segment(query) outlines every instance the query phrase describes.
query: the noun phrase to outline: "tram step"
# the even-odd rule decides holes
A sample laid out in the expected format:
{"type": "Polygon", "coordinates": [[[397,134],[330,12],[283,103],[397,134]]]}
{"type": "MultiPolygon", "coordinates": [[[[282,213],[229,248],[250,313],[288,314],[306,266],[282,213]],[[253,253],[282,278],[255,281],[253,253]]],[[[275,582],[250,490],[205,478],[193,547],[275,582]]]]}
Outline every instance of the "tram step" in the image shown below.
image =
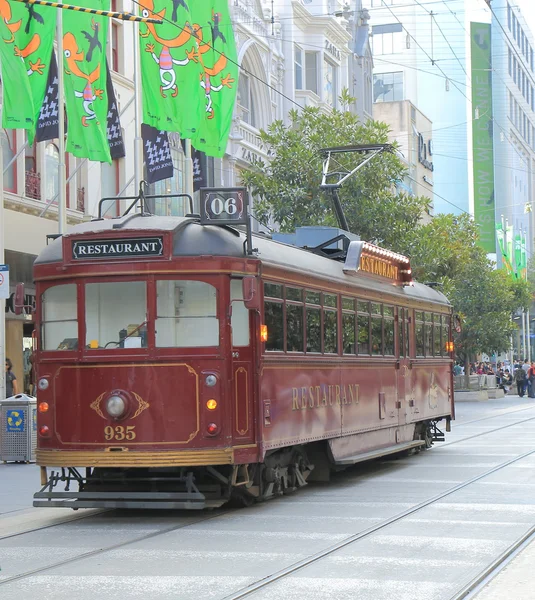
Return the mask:
{"type": "Polygon", "coordinates": [[[335,465],[349,465],[365,461],[383,456],[400,452],[425,445],[425,442],[421,440],[416,440],[387,447],[379,448],[379,449],[342,458],[335,461],[335,465]]]}

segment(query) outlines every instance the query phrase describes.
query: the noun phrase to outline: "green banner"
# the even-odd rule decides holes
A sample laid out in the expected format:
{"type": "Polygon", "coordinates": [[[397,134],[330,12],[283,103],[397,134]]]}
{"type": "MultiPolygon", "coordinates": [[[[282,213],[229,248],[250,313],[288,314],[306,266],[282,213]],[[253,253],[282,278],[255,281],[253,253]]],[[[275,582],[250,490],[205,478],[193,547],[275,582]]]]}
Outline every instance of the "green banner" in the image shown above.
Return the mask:
{"type": "Polygon", "coordinates": [[[19,128],[28,129],[29,142],[33,143],[36,123],[43,101],[46,89],[48,72],[53,45],[56,19],[56,9],[26,4],[14,1],[5,0],[2,4],[0,24],[0,58],[2,65],[3,105],[2,126],[8,128],[19,128]]]}
{"type": "MultiPolygon", "coordinates": [[[[90,14],[71,11],[64,11],[63,17],[64,73],[65,102],[68,121],[68,133],[66,150],[76,156],[96,161],[112,163],[107,136],[107,120],[108,104],[106,88],[106,46],[108,27],[108,18],[90,14]]],[[[84,0],[83,7],[105,10],[109,10],[109,0],[84,0]]]]}
{"type": "Polygon", "coordinates": [[[515,267],[515,274],[517,278],[522,278],[522,237],[519,233],[514,236],[514,245],[515,267]]]}
{"type": "Polygon", "coordinates": [[[495,215],[494,178],[493,127],[492,92],[491,24],[471,23],[471,59],[473,152],[474,206],[474,215],[475,221],[479,226],[480,244],[487,253],[496,253],[496,248],[494,231],[495,215]]]}
{"type": "Polygon", "coordinates": [[[232,118],[237,92],[238,80],[237,51],[230,17],[228,0],[209,0],[205,2],[198,2],[192,5],[192,15],[194,22],[203,24],[201,31],[202,41],[199,40],[198,59],[202,66],[200,85],[202,94],[202,116],[199,127],[192,139],[194,147],[210,156],[220,157],[224,156],[232,122],[232,118]]]}
{"type": "Polygon", "coordinates": [[[162,24],[141,23],[139,28],[140,40],[140,55],[142,87],[143,122],[159,130],[179,132],[183,138],[191,138],[199,125],[201,100],[199,92],[200,68],[196,56],[198,48],[197,34],[203,26],[194,23],[188,7],[192,4],[192,0],[159,0],[156,9],[153,0],[140,0],[140,12],[142,16],[164,19],[162,24]]]}

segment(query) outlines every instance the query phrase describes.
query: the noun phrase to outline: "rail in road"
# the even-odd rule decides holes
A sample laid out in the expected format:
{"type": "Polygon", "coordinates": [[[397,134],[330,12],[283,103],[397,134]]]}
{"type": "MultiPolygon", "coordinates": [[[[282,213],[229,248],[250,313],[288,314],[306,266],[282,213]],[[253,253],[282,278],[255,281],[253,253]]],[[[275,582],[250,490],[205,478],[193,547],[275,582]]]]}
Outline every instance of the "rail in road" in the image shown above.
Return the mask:
{"type": "Polygon", "coordinates": [[[87,577],[110,584],[103,598],[136,598],[158,575],[161,588],[157,598],[277,599],[384,598],[457,600],[468,596],[478,583],[493,573],[535,532],[535,507],[523,495],[526,489],[535,489],[527,474],[535,464],[535,407],[530,407],[469,421],[442,452],[433,450],[408,459],[383,461],[345,472],[328,486],[310,486],[294,495],[248,509],[215,511],[208,513],[129,513],[113,511],[15,534],[0,540],[0,596],[3,600],[31,598],[46,586],[51,598],[94,598],[95,591],[87,577]],[[205,590],[200,571],[214,586],[205,590]],[[127,583],[135,577],[137,592],[127,583]],[[246,569],[247,560],[257,563],[246,569]],[[321,516],[331,506],[332,514],[321,516]]]}

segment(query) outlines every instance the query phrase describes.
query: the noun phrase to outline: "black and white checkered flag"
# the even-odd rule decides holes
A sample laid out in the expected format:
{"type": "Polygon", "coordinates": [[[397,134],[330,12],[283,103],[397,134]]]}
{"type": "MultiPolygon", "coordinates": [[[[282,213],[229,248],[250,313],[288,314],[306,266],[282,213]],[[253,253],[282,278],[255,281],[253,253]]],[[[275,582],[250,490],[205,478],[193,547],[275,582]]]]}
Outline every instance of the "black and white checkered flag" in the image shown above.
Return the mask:
{"type": "Polygon", "coordinates": [[[36,127],[36,134],[35,141],[40,142],[59,138],[58,104],[58,72],[57,63],[54,50],[52,50],[46,90],[36,127]]]}
{"type": "Polygon", "coordinates": [[[111,77],[107,62],[106,60],[107,80],[106,86],[107,86],[108,107],[107,120],[107,136],[112,160],[125,157],[125,148],[122,133],[118,108],[111,77]]]}
{"type": "Polygon", "coordinates": [[[173,165],[170,150],[168,136],[167,132],[161,131],[146,124],[142,124],[141,129],[146,170],[147,177],[146,178],[148,184],[173,177],[173,165]]]}

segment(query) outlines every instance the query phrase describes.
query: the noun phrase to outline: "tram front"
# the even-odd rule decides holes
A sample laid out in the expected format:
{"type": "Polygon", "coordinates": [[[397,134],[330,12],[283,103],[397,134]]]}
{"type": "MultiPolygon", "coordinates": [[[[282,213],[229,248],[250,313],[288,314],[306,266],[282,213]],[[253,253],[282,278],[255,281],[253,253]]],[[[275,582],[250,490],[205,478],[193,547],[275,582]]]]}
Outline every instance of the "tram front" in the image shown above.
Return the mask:
{"type": "Polygon", "coordinates": [[[252,396],[247,377],[235,378],[232,358],[241,355],[240,374],[251,368],[250,313],[243,302],[242,279],[253,268],[243,260],[202,255],[192,247],[187,257],[180,250],[181,237],[190,225],[201,236],[203,228],[187,219],[138,216],[120,228],[107,221],[84,224],[51,244],[36,261],[34,272],[37,292],[37,339],[36,366],[38,395],[37,456],[43,487],[35,496],[35,506],[190,508],[217,506],[228,500],[239,462],[255,461],[252,396]]]}

